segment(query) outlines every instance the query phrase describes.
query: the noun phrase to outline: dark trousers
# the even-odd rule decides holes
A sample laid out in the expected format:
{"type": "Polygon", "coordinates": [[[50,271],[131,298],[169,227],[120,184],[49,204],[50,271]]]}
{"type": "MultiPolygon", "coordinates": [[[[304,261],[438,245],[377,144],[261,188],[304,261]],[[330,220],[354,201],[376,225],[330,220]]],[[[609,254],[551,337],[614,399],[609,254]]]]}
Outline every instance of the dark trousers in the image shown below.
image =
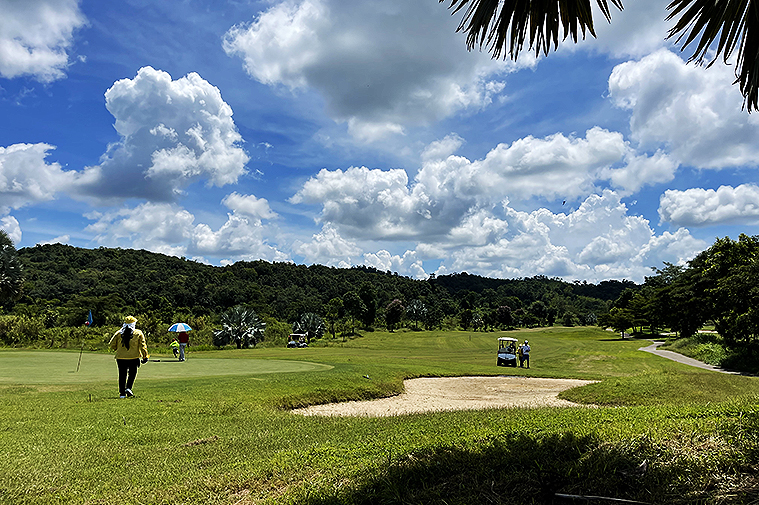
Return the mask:
{"type": "Polygon", "coordinates": [[[120,396],[124,396],[126,393],[126,389],[132,389],[140,361],[139,359],[117,359],[116,361],[118,366],[119,374],[119,390],[120,396]]]}

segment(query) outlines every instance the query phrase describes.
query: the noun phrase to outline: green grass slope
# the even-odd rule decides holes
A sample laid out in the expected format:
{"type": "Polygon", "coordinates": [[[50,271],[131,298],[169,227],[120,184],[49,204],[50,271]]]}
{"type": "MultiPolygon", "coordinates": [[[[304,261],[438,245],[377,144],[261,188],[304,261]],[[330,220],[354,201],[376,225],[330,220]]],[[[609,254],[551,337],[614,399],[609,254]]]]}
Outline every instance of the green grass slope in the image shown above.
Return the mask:
{"type": "Polygon", "coordinates": [[[440,332],[373,333],[344,343],[336,341],[305,349],[262,349],[191,353],[186,363],[148,363],[140,369],[133,400],[117,399],[116,368],[109,354],[85,354],[80,367],[103,372],[77,381],[60,378],[74,374],[79,354],[0,350],[0,503],[23,504],[77,503],[224,504],[278,503],[320,504],[429,503],[576,503],[557,497],[557,493],[614,497],[653,503],[750,503],[759,497],[759,415],[757,379],[697,370],[636,350],[646,342],[617,341],[612,334],[588,328],[557,328],[508,333],[530,341],[533,351],[531,370],[495,367],[496,333],[440,332]],[[380,397],[401,391],[403,378],[445,375],[516,375],[594,379],[601,382],[566,392],[566,398],[614,407],[499,409],[375,418],[322,418],[291,415],[289,407],[334,401],[380,397]],[[29,372],[28,361],[44,371],[29,372]]]}

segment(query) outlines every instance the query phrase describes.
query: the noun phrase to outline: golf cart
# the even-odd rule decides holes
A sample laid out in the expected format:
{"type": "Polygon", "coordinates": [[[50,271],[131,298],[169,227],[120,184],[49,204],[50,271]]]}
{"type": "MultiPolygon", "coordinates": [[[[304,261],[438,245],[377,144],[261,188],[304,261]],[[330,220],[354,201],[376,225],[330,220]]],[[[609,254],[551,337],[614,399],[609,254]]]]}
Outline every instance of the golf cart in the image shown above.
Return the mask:
{"type": "Polygon", "coordinates": [[[298,334],[294,333],[289,335],[289,339],[287,345],[288,348],[301,348],[308,347],[307,341],[306,334],[298,334]]]}
{"type": "Polygon", "coordinates": [[[508,337],[499,337],[498,339],[499,345],[497,357],[497,366],[510,366],[517,367],[517,347],[518,341],[516,338],[508,337]]]}

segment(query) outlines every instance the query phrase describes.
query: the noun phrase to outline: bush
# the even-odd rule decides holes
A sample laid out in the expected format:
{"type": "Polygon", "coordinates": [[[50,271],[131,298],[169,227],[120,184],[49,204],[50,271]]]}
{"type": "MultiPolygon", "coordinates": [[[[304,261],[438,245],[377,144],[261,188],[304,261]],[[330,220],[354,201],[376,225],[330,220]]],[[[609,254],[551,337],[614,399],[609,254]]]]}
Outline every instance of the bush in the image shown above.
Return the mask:
{"type": "Polygon", "coordinates": [[[0,340],[6,345],[16,347],[33,345],[40,337],[43,330],[45,329],[43,321],[23,315],[16,316],[0,316],[0,340]]]}
{"type": "Polygon", "coordinates": [[[278,321],[276,318],[269,316],[263,318],[266,324],[264,341],[266,342],[268,346],[274,347],[279,346],[285,346],[289,338],[291,327],[289,323],[278,321]]]}

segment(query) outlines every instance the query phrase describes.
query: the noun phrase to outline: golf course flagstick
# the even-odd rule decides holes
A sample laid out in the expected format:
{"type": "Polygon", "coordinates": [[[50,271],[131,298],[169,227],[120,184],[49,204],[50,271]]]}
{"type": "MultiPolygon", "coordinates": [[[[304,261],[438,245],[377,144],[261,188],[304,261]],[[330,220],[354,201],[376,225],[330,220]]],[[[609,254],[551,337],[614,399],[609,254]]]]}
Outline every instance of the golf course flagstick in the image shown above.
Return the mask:
{"type": "Polygon", "coordinates": [[[76,371],[77,372],[79,371],[82,355],[84,346],[84,342],[82,342],[81,345],[80,353],[76,371]]]}

